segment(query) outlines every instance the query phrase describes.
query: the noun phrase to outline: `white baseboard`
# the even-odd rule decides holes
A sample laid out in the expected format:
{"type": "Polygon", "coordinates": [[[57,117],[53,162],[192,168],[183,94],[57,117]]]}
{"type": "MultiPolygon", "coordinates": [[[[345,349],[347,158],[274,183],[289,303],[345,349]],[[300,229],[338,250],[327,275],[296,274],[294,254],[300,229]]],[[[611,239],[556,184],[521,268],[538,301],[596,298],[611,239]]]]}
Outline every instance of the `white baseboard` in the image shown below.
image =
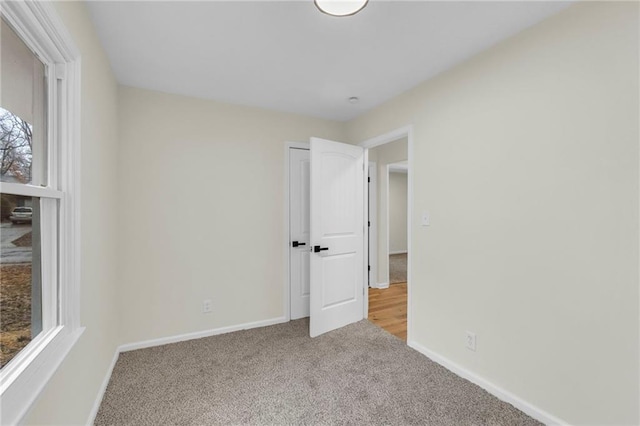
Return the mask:
{"type": "Polygon", "coordinates": [[[93,425],[101,404],[103,397],[105,393],[120,352],[119,348],[116,348],[113,358],[107,371],[99,390],[98,394],[91,410],[87,424],[93,425]]]}
{"type": "Polygon", "coordinates": [[[120,353],[138,349],[146,348],[195,339],[238,331],[283,323],[288,321],[284,316],[272,319],[219,328],[215,329],[149,340],[121,345],[116,350],[113,359],[101,386],[89,416],[89,420],[87,424],[93,425],[105,393],[114,368],[120,353]]]}
{"type": "Polygon", "coordinates": [[[389,283],[387,282],[385,283],[377,283],[371,286],[373,288],[381,289],[385,289],[389,287],[389,283]]]}
{"type": "Polygon", "coordinates": [[[510,404],[531,417],[547,425],[567,425],[568,423],[535,406],[504,389],[477,375],[441,355],[434,352],[419,344],[414,341],[409,341],[408,345],[433,361],[441,365],[457,375],[479,386],[499,399],[510,404]]]}
{"type": "Polygon", "coordinates": [[[390,250],[389,255],[402,254],[406,254],[409,252],[406,250],[402,251],[391,251],[390,250]]]}
{"type": "Polygon", "coordinates": [[[273,325],[286,322],[288,321],[284,316],[276,318],[248,323],[224,327],[208,330],[172,336],[144,341],[125,344],[119,347],[120,352],[124,352],[146,348],[196,339],[243,330],[273,325]]]}

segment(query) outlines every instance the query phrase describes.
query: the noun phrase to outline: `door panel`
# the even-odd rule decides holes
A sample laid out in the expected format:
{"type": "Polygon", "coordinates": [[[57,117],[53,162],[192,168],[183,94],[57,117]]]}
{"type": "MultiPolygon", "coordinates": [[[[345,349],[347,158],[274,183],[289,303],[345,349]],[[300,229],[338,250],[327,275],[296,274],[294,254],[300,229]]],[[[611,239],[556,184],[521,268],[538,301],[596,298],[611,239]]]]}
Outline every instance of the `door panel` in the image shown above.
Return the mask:
{"type": "Polygon", "coordinates": [[[311,304],[310,321],[310,333],[312,337],[363,319],[364,263],[364,201],[364,149],[357,146],[311,138],[311,243],[324,250],[311,253],[310,266],[310,300],[311,304]]]}
{"type": "Polygon", "coordinates": [[[309,150],[290,148],[290,162],[289,166],[290,176],[290,228],[289,232],[290,238],[289,250],[290,256],[290,301],[291,319],[297,319],[309,316],[310,308],[310,272],[309,268],[310,232],[310,157],[309,150]],[[303,245],[293,247],[294,240],[303,245]]]}
{"type": "Polygon", "coordinates": [[[355,260],[354,253],[340,255],[323,257],[322,260],[323,276],[331,285],[323,287],[322,304],[322,309],[330,308],[339,304],[355,301],[357,296],[357,283],[355,271],[352,266],[355,260]]]}

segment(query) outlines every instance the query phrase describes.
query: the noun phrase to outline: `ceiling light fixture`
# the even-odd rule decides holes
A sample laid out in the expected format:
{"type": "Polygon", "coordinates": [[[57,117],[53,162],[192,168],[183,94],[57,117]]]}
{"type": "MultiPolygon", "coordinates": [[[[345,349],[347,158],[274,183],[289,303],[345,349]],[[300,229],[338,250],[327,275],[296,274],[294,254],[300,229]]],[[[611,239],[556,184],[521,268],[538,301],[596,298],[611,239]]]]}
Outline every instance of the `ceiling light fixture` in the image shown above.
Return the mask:
{"type": "Polygon", "coordinates": [[[354,15],[363,9],[367,4],[369,0],[314,0],[316,7],[322,12],[329,15],[341,17],[354,15]]]}

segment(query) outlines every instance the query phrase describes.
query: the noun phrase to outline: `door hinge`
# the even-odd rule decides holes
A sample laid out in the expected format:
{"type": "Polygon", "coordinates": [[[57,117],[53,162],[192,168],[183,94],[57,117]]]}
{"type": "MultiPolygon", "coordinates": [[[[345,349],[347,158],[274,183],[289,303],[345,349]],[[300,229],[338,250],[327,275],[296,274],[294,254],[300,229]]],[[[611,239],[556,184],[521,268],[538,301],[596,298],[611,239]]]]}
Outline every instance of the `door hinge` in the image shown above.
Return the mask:
{"type": "Polygon", "coordinates": [[[368,271],[371,271],[371,267],[372,266],[368,265],[368,271]]]}
{"type": "Polygon", "coordinates": [[[369,176],[368,178],[368,182],[370,183],[371,182],[371,178],[369,176]]]}
{"type": "Polygon", "coordinates": [[[372,226],[371,225],[371,223],[369,220],[368,222],[368,227],[372,226]]]}

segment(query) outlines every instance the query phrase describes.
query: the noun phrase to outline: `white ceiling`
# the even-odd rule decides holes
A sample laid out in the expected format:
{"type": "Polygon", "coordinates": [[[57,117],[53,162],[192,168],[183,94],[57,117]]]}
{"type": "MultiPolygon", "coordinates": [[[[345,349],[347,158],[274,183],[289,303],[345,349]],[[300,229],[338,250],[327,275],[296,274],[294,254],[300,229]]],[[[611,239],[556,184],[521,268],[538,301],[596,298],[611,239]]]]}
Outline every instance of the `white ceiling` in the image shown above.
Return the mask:
{"type": "Polygon", "coordinates": [[[317,11],[312,0],[302,1],[282,1],[134,2],[98,1],[88,2],[91,15],[119,82],[124,85],[338,120],[349,120],[489,47],[556,13],[570,4],[562,2],[427,2],[373,1],[358,15],[342,18],[331,17],[317,11]],[[353,105],[346,100],[352,96],[360,97],[360,103],[353,105]]]}

